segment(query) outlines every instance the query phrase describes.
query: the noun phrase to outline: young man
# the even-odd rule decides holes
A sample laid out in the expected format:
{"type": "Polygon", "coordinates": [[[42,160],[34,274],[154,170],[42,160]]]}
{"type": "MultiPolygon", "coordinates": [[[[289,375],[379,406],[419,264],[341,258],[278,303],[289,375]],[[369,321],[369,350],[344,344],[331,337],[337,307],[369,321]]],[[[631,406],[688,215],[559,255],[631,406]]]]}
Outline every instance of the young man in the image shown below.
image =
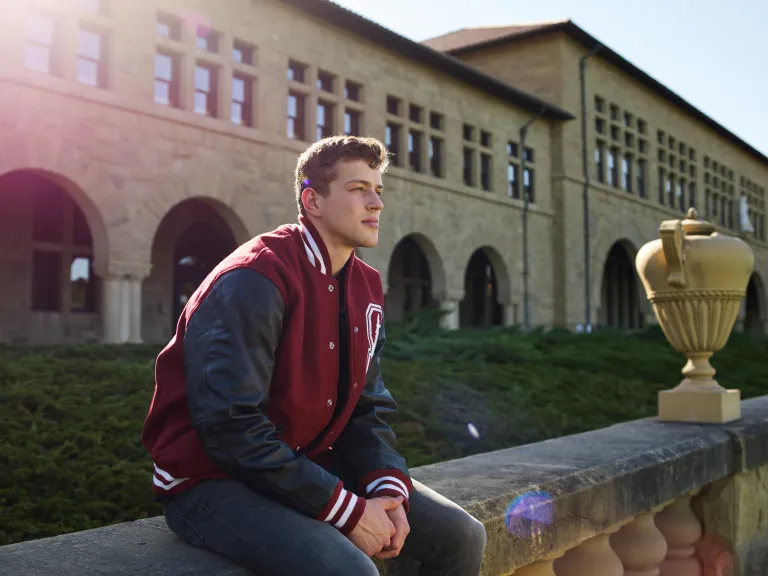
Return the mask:
{"type": "Polygon", "coordinates": [[[385,339],[382,283],[377,271],[355,257],[354,248],[377,246],[383,176],[389,160],[383,143],[371,138],[335,137],[318,141],[300,156],[294,176],[300,223],[281,226],[242,245],[220,263],[192,295],[178,321],[177,332],[157,358],[155,392],[141,437],[154,462],[154,486],[170,529],[191,544],[213,550],[263,575],[362,576],[379,574],[371,558],[412,557],[420,563],[420,575],[467,576],[478,575],[486,541],[484,526],[458,506],[411,478],[405,462],[395,449],[395,437],[385,418],[396,412],[396,404],[382,381],[380,358],[385,339]]]}

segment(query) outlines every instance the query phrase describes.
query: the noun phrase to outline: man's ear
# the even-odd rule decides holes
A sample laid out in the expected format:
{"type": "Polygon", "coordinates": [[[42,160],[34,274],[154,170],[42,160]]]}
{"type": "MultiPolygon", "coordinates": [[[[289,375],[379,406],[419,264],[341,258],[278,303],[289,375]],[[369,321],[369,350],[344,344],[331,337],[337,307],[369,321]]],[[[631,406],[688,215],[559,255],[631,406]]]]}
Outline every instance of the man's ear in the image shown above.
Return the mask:
{"type": "Polygon", "coordinates": [[[320,208],[318,204],[319,194],[313,187],[307,187],[302,192],[301,197],[305,212],[309,215],[318,216],[320,211],[320,208]]]}

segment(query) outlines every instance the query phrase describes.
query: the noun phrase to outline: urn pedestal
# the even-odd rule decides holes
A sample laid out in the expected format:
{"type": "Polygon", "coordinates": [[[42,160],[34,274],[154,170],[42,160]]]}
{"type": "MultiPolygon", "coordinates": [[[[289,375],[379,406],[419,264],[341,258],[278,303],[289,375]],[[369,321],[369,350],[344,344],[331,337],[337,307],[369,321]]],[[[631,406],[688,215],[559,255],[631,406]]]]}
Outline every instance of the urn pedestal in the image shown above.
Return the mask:
{"type": "Polygon", "coordinates": [[[725,346],[732,330],[754,266],[754,253],[742,239],[718,234],[711,223],[696,219],[696,211],[691,207],[686,219],[664,221],[660,227],[660,238],[644,245],[636,255],[636,268],[663,332],[673,348],[687,357],[688,361],[682,370],[684,378],[675,388],[659,392],[658,415],[661,420],[709,423],[723,423],[741,418],[740,390],[726,390],[714,379],[715,370],[710,363],[710,357],[725,346]]]}

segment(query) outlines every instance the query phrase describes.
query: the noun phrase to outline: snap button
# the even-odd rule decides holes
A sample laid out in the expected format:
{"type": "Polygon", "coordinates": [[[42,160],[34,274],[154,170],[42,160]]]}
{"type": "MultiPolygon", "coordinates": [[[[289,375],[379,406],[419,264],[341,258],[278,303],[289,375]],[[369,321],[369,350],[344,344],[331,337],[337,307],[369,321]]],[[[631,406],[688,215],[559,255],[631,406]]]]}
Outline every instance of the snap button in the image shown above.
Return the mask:
{"type": "Polygon", "coordinates": [[[296,451],[300,450],[300,446],[297,446],[296,449],[296,451]]]}
{"type": "Polygon", "coordinates": [[[330,342],[329,345],[330,349],[334,349],[335,347],[335,346],[334,342],[330,342]]]}
{"type": "Polygon", "coordinates": [[[327,402],[327,405],[330,406],[332,405],[332,401],[330,398],[327,402]]]}
{"type": "Polygon", "coordinates": [[[332,450],[333,449],[331,445],[330,447],[329,445],[328,450],[332,450]]]}
{"type": "Polygon", "coordinates": [[[333,292],[334,290],[334,286],[332,285],[330,285],[328,286],[329,292],[333,292]]]}
{"type": "Polygon", "coordinates": [[[358,386],[358,385],[356,382],[353,384],[353,388],[355,388],[355,390],[358,386]]]}
{"type": "Polygon", "coordinates": [[[358,327],[354,327],[354,332],[357,333],[358,331],[358,327]]]}

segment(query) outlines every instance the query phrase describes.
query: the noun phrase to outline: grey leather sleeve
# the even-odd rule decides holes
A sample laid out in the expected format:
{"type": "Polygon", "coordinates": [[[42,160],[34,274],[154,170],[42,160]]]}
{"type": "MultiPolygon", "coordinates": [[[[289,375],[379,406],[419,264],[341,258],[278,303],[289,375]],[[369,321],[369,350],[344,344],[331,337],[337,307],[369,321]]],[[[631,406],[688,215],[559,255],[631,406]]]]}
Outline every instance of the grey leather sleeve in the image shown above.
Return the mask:
{"type": "Polygon", "coordinates": [[[285,307],[279,290],[269,279],[251,269],[242,268],[228,272],[220,277],[189,320],[184,339],[184,360],[186,371],[186,385],[190,415],[206,452],[224,471],[253,489],[285,504],[311,517],[317,517],[334,496],[339,479],[305,457],[296,453],[275,435],[276,428],[263,411],[269,399],[276,350],[282,334],[282,321],[285,307]]]}

